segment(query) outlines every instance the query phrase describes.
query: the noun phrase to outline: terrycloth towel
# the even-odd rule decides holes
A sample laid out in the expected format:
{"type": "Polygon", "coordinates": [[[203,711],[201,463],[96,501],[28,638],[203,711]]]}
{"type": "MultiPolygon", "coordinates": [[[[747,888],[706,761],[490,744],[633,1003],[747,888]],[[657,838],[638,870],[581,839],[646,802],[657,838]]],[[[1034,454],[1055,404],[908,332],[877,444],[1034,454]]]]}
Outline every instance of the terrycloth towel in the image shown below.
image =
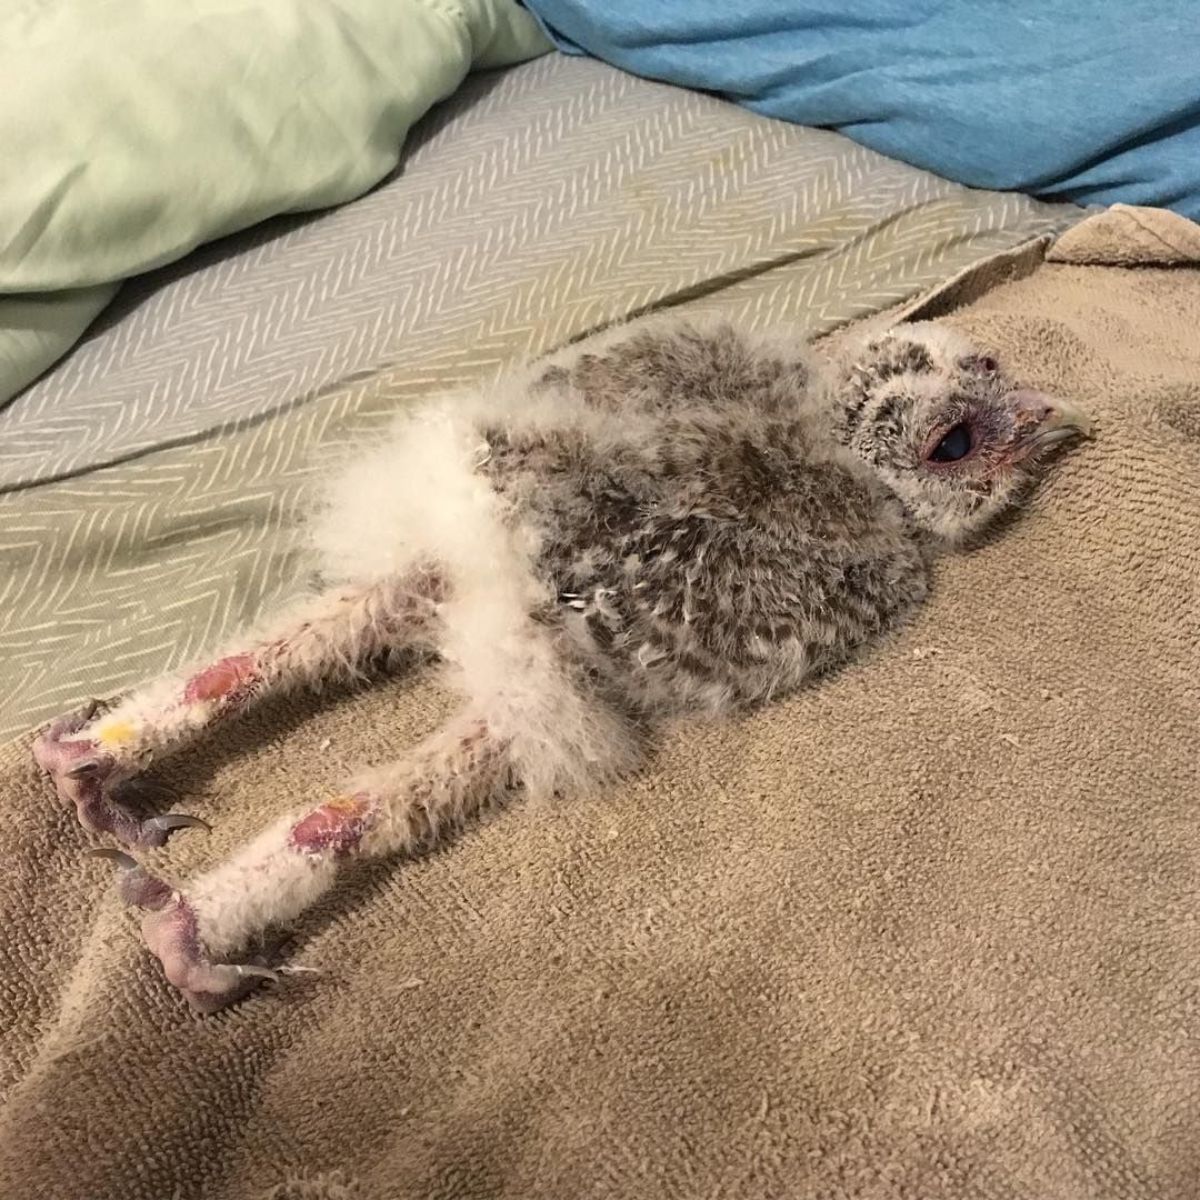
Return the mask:
{"type": "MultiPolygon", "coordinates": [[[[1097,417],[1097,441],[1071,449],[1026,511],[976,549],[945,562],[930,603],[901,635],[851,669],[776,708],[730,726],[686,726],[669,737],[651,769],[621,788],[558,806],[517,805],[437,855],[362,869],[293,932],[290,959],[318,968],[213,1019],[192,1016],[139,945],[102,864],[81,859],[85,839],[29,765],[27,741],[0,751],[0,1028],[0,1194],[7,1200],[514,1200],[735,1197],[739,1200],[1193,1200],[1200,1191],[1200,966],[1197,730],[1200,726],[1200,261],[1165,268],[1084,266],[1087,224],[1076,230],[1074,257],[998,286],[949,318],[993,347],[1032,383],[1069,394],[1097,417]]],[[[446,713],[446,699],[409,677],[361,692],[271,709],[178,760],[162,778],[215,823],[212,836],[184,833],[158,858],[162,869],[186,879],[300,797],[325,795],[351,764],[397,754],[446,713]]],[[[1122,229],[1104,218],[1092,226],[1111,256],[1122,229]]]]}

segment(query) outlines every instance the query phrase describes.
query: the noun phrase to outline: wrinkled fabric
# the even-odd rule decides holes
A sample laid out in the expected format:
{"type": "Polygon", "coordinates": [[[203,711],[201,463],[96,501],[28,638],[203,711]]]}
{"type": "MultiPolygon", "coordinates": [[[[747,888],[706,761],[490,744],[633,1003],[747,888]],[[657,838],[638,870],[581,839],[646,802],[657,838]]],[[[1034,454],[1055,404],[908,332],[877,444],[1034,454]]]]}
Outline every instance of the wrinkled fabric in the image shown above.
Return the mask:
{"type": "Polygon", "coordinates": [[[471,69],[507,65],[549,49],[533,17],[511,0],[174,0],[23,0],[0,10],[0,404],[68,349],[122,279],[177,259],[196,246],[281,213],[318,210],[359,196],[395,168],[409,128],[434,104],[453,92],[471,69]]]}
{"type": "Polygon", "coordinates": [[[1075,0],[979,0],[971,5],[932,0],[856,0],[851,4],[804,0],[527,0],[563,50],[592,54],[637,74],[722,94],[760,113],[807,125],[835,128],[867,146],[970,186],[1014,190],[1090,204],[1127,203],[1171,208],[1196,220],[1200,216],[1200,20],[1192,0],[1141,0],[1085,6],[1075,0]]]}

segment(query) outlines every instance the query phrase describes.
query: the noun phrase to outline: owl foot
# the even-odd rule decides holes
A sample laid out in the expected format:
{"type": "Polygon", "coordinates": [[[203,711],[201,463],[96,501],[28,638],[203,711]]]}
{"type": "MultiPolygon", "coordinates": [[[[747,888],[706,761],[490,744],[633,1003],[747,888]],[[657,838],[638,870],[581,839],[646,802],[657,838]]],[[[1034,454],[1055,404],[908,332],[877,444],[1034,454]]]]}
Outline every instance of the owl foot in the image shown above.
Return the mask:
{"type": "Polygon", "coordinates": [[[184,895],[149,873],[131,856],[114,848],[92,850],[91,855],[113,860],[120,869],[118,889],[125,904],[147,910],[142,920],[142,935],[147,947],[159,960],[168,983],[180,991],[191,1006],[201,1013],[213,1013],[241,999],[263,980],[278,981],[287,970],[278,971],[252,963],[223,963],[211,961],[203,944],[196,912],[184,895]]]}
{"type": "Polygon", "coordinates": [[[210,828],[201,818],[184,814],[170,813],[145,819],[139,818],[116,801],[112,792],[127,779],[114,756],[86,737],[76,737],[96,715],[98,705],[95,701],[78,713],[58,718],[35,741],[32,753],[37,764],[54,782],[58,796],[63,802],[74,806],[80,824],[92,833],[108,833],[127,845],[154,847],[163,845],[173,830],[186,827],[210,828]]]}

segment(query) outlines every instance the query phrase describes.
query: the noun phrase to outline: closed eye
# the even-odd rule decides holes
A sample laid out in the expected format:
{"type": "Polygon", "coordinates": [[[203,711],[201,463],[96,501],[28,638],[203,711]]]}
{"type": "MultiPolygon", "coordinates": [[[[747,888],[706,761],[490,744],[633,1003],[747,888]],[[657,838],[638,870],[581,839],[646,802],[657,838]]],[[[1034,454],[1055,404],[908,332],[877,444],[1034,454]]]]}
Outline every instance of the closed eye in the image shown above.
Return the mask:
{"type": "Polygon", "coordinates": [[[927,457],[930,462],[949,463],[959,461],[968,455],[973,448],[973,439],[970,426],[965,422],[961,422],[946,432],[927,457]]]}

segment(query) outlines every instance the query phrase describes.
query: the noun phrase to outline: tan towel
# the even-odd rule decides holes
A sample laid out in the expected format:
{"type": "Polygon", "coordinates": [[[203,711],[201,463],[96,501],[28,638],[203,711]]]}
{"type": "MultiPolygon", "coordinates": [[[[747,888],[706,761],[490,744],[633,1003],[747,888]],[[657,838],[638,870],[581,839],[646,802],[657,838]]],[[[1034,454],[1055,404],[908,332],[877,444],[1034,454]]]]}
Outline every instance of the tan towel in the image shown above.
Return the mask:
{"type": "MultiPolygon", "coordinates": [[[[213,1019],[192,1017],[138,944],[132,919],[118,910],[105,865],[80,859],[86,841],[28,765],[24,744],[0,754],[0,1026],[3,1030],[0,1193],[6,1200],[363,1200],[556,1199],[1193,1200],[1200,1192],[1200,758],[1200,268],[1090,267],[1083,225],[1070,256],[984,294],[951,319],[993,346],[1033,383],[1071,395],[1097,416],[1098,441],[1073,450],[1020,519],[942,569],[933,599],[903,634],[852,669],[781,706],[731,727],[687,727],[670,736],[652,770],[619,789],[555,807],[516,806],[438,855],[360,870],[290,938],[290,960],[319,968],[213,1019]]],[[[216,825],[213,835],[182,833],[158,861],[184,879],[301,797],[323,797],[350,765],[397,754],[445,711],[445,700],[420,681],[398,680],[372,690],[266,712],[181,760],[165,779],[216,825]]],[[[1094,226],[1107,262],[1133,243],[1104,216],[1094,226]]]]}
{"type": "Polygon", "coordinates": [[[1064,234],[1054,245],[1047,256],[1049,261],[1087,265],[1131,266],[1195,264],[1200,261],[1200,226],[1182,216],[1165,210],[1118,204],[1064,234]]]}

